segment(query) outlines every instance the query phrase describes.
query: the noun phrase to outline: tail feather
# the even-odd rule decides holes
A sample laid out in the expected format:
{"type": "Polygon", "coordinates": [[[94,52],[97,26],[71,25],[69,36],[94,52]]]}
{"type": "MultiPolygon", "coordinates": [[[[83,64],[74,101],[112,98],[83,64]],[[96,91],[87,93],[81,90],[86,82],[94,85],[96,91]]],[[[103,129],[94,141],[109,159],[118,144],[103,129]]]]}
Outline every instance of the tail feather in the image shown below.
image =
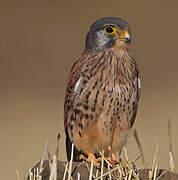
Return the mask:
{"type": "MultiPolygon", "coordinates": [[[[69,135],[67,130],[67,128],[65,132],[66,134],[66,146],[67,160],[70,161],[71,157],[72,143],[69,137],[69,135]]],[[[79,152],[75,146],[74,145],[74,149],[73,160],[75,162],[80,162],[80,153],[81,155],[80,150],[79,152]]]]}

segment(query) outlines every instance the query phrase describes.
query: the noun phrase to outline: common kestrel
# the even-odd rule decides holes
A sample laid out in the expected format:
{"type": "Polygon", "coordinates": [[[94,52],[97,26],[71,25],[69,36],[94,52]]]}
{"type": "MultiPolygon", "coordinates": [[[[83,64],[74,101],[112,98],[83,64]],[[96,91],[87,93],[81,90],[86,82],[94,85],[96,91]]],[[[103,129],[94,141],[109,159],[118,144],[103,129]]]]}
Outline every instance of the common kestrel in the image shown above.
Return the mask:
{"type": "Polygon", "coordinates": [[[70,160],[71,152],[71,143],[74,143],[75,147],[74,152],[74,161],[77,161],[80,153],[87,155],[89,160],[95,158],[100,151],[104,150],[105,156],[113,158],[116,157],[116,152],[120,152],[123,146],[125,145],[127,137],[133,125],[136,116],[141,86],[137,65],[129,49],[129,45],[131,41],[129,27],[128,23],[120,18],[112,17],[104,17],[94,22],[86,36],[86,44],[85,49],[82,55],[74,64],[71,70],[67,84],[64,108],[64,123],[66,135],[66,148],[68,160],[70,160]]]}

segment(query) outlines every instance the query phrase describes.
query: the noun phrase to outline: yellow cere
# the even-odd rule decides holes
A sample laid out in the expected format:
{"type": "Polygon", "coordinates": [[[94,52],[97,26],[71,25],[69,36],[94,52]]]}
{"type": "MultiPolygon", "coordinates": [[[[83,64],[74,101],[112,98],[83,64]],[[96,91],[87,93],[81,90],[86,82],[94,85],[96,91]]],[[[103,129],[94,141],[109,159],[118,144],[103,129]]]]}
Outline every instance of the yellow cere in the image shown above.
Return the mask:
{"type": "Polygon", "coordinates": [[[117,30],[116,27],[112,26],[108,26],[104,28],[104,31],[106,34],[113,35],[117,34],[117,30]]]}

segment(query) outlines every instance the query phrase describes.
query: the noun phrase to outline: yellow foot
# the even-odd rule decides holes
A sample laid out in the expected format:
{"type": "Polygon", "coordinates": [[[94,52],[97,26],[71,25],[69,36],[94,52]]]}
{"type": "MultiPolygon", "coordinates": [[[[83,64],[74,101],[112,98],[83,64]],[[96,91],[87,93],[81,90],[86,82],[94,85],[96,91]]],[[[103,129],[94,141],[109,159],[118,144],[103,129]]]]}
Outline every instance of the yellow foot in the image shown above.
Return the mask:
{"type": "Polygon", "coordinates": [[[121,162],[120,161],[117,157],[116,153],[111,153],[111,158],[113,162],[117,163],[121,162]]]}
{"type": "Polygon", "coordinates": [[[106,159],[112,164],[117,164],[121,162],[119,158],[118,160],[116,153],[111,153],[111,156],[106,159]]]}
{"type": "Polygon", "coordinates": [[[87,162],[92,162],[93,160],[94,166],[97,166],[98,168],[100,161],[101,163],[102,158],[100,157],[96,159],[94,154],[92,153],[88,153],[88,158],[84,157],[86,156],[80,155],[80,159],[87,162]]]}

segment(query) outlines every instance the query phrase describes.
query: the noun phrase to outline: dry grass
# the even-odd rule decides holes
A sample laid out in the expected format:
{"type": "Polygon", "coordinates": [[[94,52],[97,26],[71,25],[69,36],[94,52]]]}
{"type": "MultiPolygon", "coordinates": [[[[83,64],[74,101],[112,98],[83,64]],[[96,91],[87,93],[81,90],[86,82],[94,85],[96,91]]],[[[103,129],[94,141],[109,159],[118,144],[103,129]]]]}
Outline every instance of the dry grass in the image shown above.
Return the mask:
{"type": "MultiPolygon", "coordinates": [[[[104,177],[107,176],[109,180],[114,179],[130,180],[132,179],[139,180],[139,169],[135,169],[135,164],[129,160],[126,147],[123,148],[124,151],[125,159],[126,160],[122,160],[121,163],[117,164],[118,165],[113,165],[109,162],[107,160],[104,156],[104,151],[100,152],[102,160],[101,163],[101,169],[99,173],[98,169],[94,175],[94,163],[92,160],[90,164],[86,163],[89,173],[89,180],[93,180],[91,179],[98,180],[103,180],[104,177]],[[105,171],[104,170],[104,161],[107,165],[107,172],[105,171]]],[[[57,163],[59,147],[59,142],[60,134],[58,137],[56,154],[54,156],[53,154],[53,159],[51,162],[50,158],[50,154],[48,148],[48,143],[46,143],[46,144],[43,151],[39,167],[33,169],[33,172],[30,168],[28,176],[30,180],[40,180],[42,179],[41,174],[43,170],[43,164],[46,159],[48,159],[50,168],[50,175],[49,180],[57,180],[57,163]]],[[[155,152],[153,157],[153,161],[151,170],[149,172],[148,180],[159,180],[166,172],[170,170],[175,173],[176,171],[173,158],[172,151],[173,150],[171,136],[172,138],[171,129],[171,123],[169,119],[168,121],[168,125],[169,145],[169,163],[170,167],[163,171],[159,177],[157,177],[157,173],[158,165],[157,159],[159,150],[158,144],[158,140],[156,141],[156,145],[155,152]]],[[[72,176],[73,154],[74,149],[74,145],[72,145],[71,158],[70,162],[65,164],[65,170],[63,176],[63,180],[67,179],[69,180],[73,180],[72,176]]],[[[141,153],[143,155],[143,150],[136,131],[134,129],[134,135],[139,148],[141,153]]],[[[17,170],[16,172],[17,176],[17,180],[22,180],[19,175],[19,171],[17,170]]],[[[80,173],[77,174],[77,179],[80,180],[81,178],[80,173]]],[[[144,158],[142,155],[142,160],[144,164],[145,163],[144,158]]]]}
{"type": "MultiPolygon", "coordinates": [[[[90,164],[90,167],[88,168],[89,172],[89,180],[101,180],[106,176],[108,176],[108,179],[117,179],[119,178],[125,180],[130,180],[132,179],[139,180],[139,173],[137,173],[131,161],[129,161],[126,148],[124,148],[125,158],[127,160],[123,160],[120,164],[112,166],[109,162],[107,165],[109,171],[104,173],[104,160],[107,164],[106,158],[102,155],[101,169],[100,173],[93,174],[94,165],[93,160],[90,164]]],[[[171,167],[166,170],[158,177],[156,175],[158,167],[157,159],[158,151],[158,143],[157,143],[154,156],[153,159],[152,169],[150,170],[148,180],[158,180],[169,170],[171,170],[175,172],[175,168],[171,152],[170,153],[170,166],[171,167]]],[[[45,147],[44,154],[41,156],[43,157],[41,160],[40,164],[40,168],[33,169],[33,171],[29,170],[29,174],[30,180],[41,180],[42,178],[40,174],[41,173],[43,169],[43,165],[45,154],[47,154],[46,149],[47,151],[46,145],[45,147]]],[[[70,180],[73,180],[71,173],[72,173],[72,167],[73,161],[72,163],[73,155],[73,147],[75,146],[72,146],[71,160],[70,162],[65,164],[65,169],[63,177],[63,180],[65,180],[67,176],[68,178],[66,179],[70,180]]],[[[57,162],[56,155],[54,155],[53,158],[52,163],[49,159],[50,168],[50,172],[51,172],[49,180],[57,180],[57,162]]],[[[17,179],[20,180],[19,172],[17,170],[17,179]]],[[[78,180],[80,180],[80,173],[78,173],[78,180]]]]}

